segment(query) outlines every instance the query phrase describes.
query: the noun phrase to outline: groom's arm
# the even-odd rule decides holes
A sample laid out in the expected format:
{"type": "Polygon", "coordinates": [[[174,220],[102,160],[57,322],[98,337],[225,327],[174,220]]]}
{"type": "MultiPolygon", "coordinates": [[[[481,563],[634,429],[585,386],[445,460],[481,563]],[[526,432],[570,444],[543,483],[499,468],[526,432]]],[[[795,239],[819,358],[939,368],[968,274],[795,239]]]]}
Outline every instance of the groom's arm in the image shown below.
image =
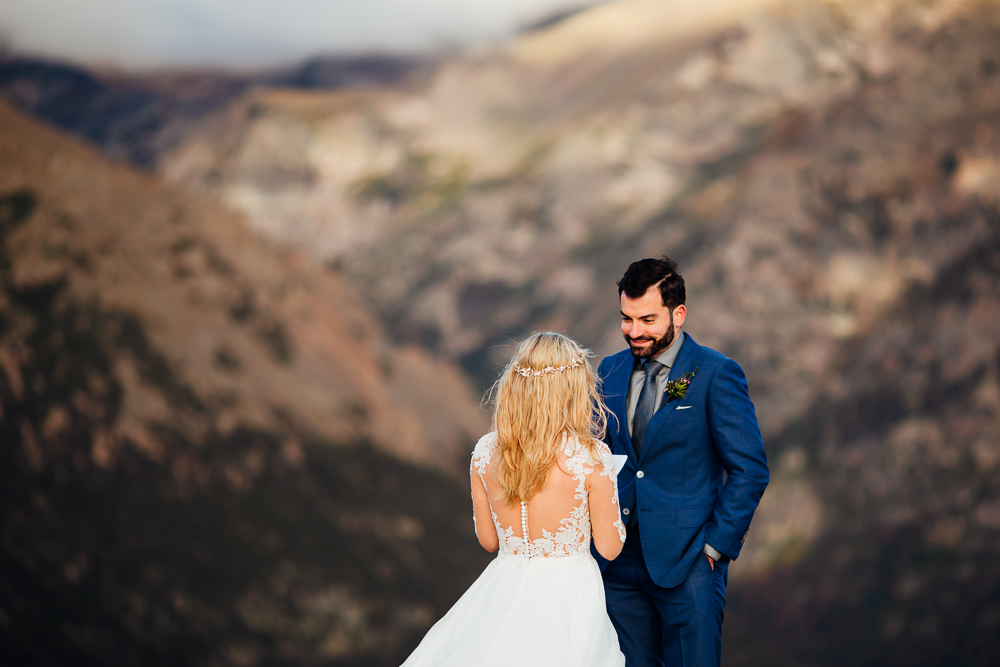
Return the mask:
{"type": "Polygon", "coordinates": [[[715,446],[728,475],[712,519],[707,528],[705,540],[711,549],[730,559],[738,557],[752,518],[769,479],[766,456],[754,407],[749,397],[746,378],[740,366],[730,359],[724,359],[716,369],[709,389],[708,416],[710,430],[715,446]]]}

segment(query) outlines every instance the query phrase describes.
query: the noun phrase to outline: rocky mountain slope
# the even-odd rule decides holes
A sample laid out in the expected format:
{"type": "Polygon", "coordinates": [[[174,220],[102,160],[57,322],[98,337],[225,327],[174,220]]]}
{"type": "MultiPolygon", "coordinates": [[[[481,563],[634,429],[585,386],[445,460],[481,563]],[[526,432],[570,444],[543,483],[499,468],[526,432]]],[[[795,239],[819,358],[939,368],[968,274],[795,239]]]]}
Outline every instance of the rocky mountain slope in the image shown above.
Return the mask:
{"type": "MultiPolygon", "coordinates": [[[[39,222],[21,230],[7,242],[17,260],[11,271],[18,285],[63,283],[80,291],[80,300],[100,299],[102,307],[130,313],[137,327],[148,333],[149,346],[163,353],[171,367],[181,368],[191,417],[174,425],[190,437],[211,425],[225,429],[245,424],[268,429],[286,423],[323,438],[343,442],[365,440],[404,458],[449,466],[485,427],[484,415],[455,368],[414,349],[392,345],[343,282],[293,254],[277,255],[248,234],[233,216],[214,210],[206,213],[151,180],[96,161],[84,149],[38,130],[5,108],[5,192],[25,191],[37,202],[39,222]],[[428,383],[447,400],[436,406],[427,399],[428,383]]],[[[124,398],[124,419],[138,435],[150,420],[162,420],[175,405],[144,393],[138,362],[120,362],[121,377],[133,380],[124,398]]]]}
{"type": "Polygon", "coordinates": [[[214,119],[163,161],[162,176],[242,212],[255,232],[289,247],[303,248],[366,295],[393,336],[456,359],[484,385],[489,382],[511,338],[538,328],[566,329],[603,353],[618,349],[614,281],[634,258],[667,253],[679,260],[689,287],[689,333],[737,359],[746,369],[776,471],[742,560],[734,567],[729,659],[735,664],[939,664],[943,661],[992,664],[1000,581],[980,564],[996,553],[994,459],[999,450],[995,257],[1000,186],[1000,4],[987,0],[713,1],[697,4],[626,0],[599,6],[495,51],[443,64],[422,88],[322,94],[258,89],[214,119]]]}
{"type": "Polygon", "coordinates": [[[274,252],[248,233],[236,218],[107,160],[0,105],[0,630],[0,662],[13,665],[46,664],[394,664],[480,570],[485,558],[472,533],[465,468],[467,452],[488,421],[465,381],[450,363],[390,342],[344,283],[293,254],[274,252]]]}

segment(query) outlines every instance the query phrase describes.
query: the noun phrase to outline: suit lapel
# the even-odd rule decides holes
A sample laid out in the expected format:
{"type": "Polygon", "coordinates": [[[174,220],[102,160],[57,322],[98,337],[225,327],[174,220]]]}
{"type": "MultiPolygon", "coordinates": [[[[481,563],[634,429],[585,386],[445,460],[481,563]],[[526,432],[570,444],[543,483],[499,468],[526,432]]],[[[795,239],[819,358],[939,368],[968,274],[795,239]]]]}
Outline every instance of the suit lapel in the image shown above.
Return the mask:
{"type": "MultiPolygon", "coordinates": [[[[669,373],[668,380],[672,381],[689,372],[694,371],[701,353],[701,348],[690,335],[685,334],[685,339],[676,359],[669,373]]],[[[637,463],[641,463],[664,424],[682,401],[678,400],[668,401],[665,395],[660,407],[651,419],[644,437],[642,451],[637,463]]]]}
{"type": "Polygon", "coordinates": [[[617,431],[624,450],[614,452],[619,454],[626,453],[634,463],[637,459],[629,434],[627,411],[627,396],[631,379],[634,361],[630,353],[616,360],[616,366],[611,369],[604,383],[604,394],[607,406],[614,416],[609,419],[617,419],[617,431]]]}

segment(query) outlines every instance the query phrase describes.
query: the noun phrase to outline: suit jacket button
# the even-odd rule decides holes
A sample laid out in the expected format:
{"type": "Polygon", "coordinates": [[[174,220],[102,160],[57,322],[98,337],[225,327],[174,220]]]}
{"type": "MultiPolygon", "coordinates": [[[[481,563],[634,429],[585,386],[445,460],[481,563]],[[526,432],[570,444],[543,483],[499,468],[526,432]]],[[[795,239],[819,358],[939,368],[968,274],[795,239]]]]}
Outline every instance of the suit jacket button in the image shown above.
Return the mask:
{"type": "Polygon", "coordinates": [[[641,471],[637,471],[636,476],[638,478],[643,478],[644,476],[644,472],[640,470],[641,471]]]}
{"type": "Polygon", "coordinates": [[[621,512],[625,515],[629,515],[630,511],[630,509],[628,508],[624,508],[621,512]]]}

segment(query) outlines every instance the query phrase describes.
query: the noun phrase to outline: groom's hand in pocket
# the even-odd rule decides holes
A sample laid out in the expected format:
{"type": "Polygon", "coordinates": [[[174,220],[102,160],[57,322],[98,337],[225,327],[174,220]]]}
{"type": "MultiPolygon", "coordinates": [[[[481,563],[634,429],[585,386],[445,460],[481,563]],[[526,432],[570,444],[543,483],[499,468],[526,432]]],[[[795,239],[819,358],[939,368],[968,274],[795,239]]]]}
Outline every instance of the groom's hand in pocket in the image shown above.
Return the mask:
{"type": "Polygon", "coordinates": [[[710,564],[711,569],[714,571],[715,560],[710,556],[706,554],[704,554],[710,564]]]}

